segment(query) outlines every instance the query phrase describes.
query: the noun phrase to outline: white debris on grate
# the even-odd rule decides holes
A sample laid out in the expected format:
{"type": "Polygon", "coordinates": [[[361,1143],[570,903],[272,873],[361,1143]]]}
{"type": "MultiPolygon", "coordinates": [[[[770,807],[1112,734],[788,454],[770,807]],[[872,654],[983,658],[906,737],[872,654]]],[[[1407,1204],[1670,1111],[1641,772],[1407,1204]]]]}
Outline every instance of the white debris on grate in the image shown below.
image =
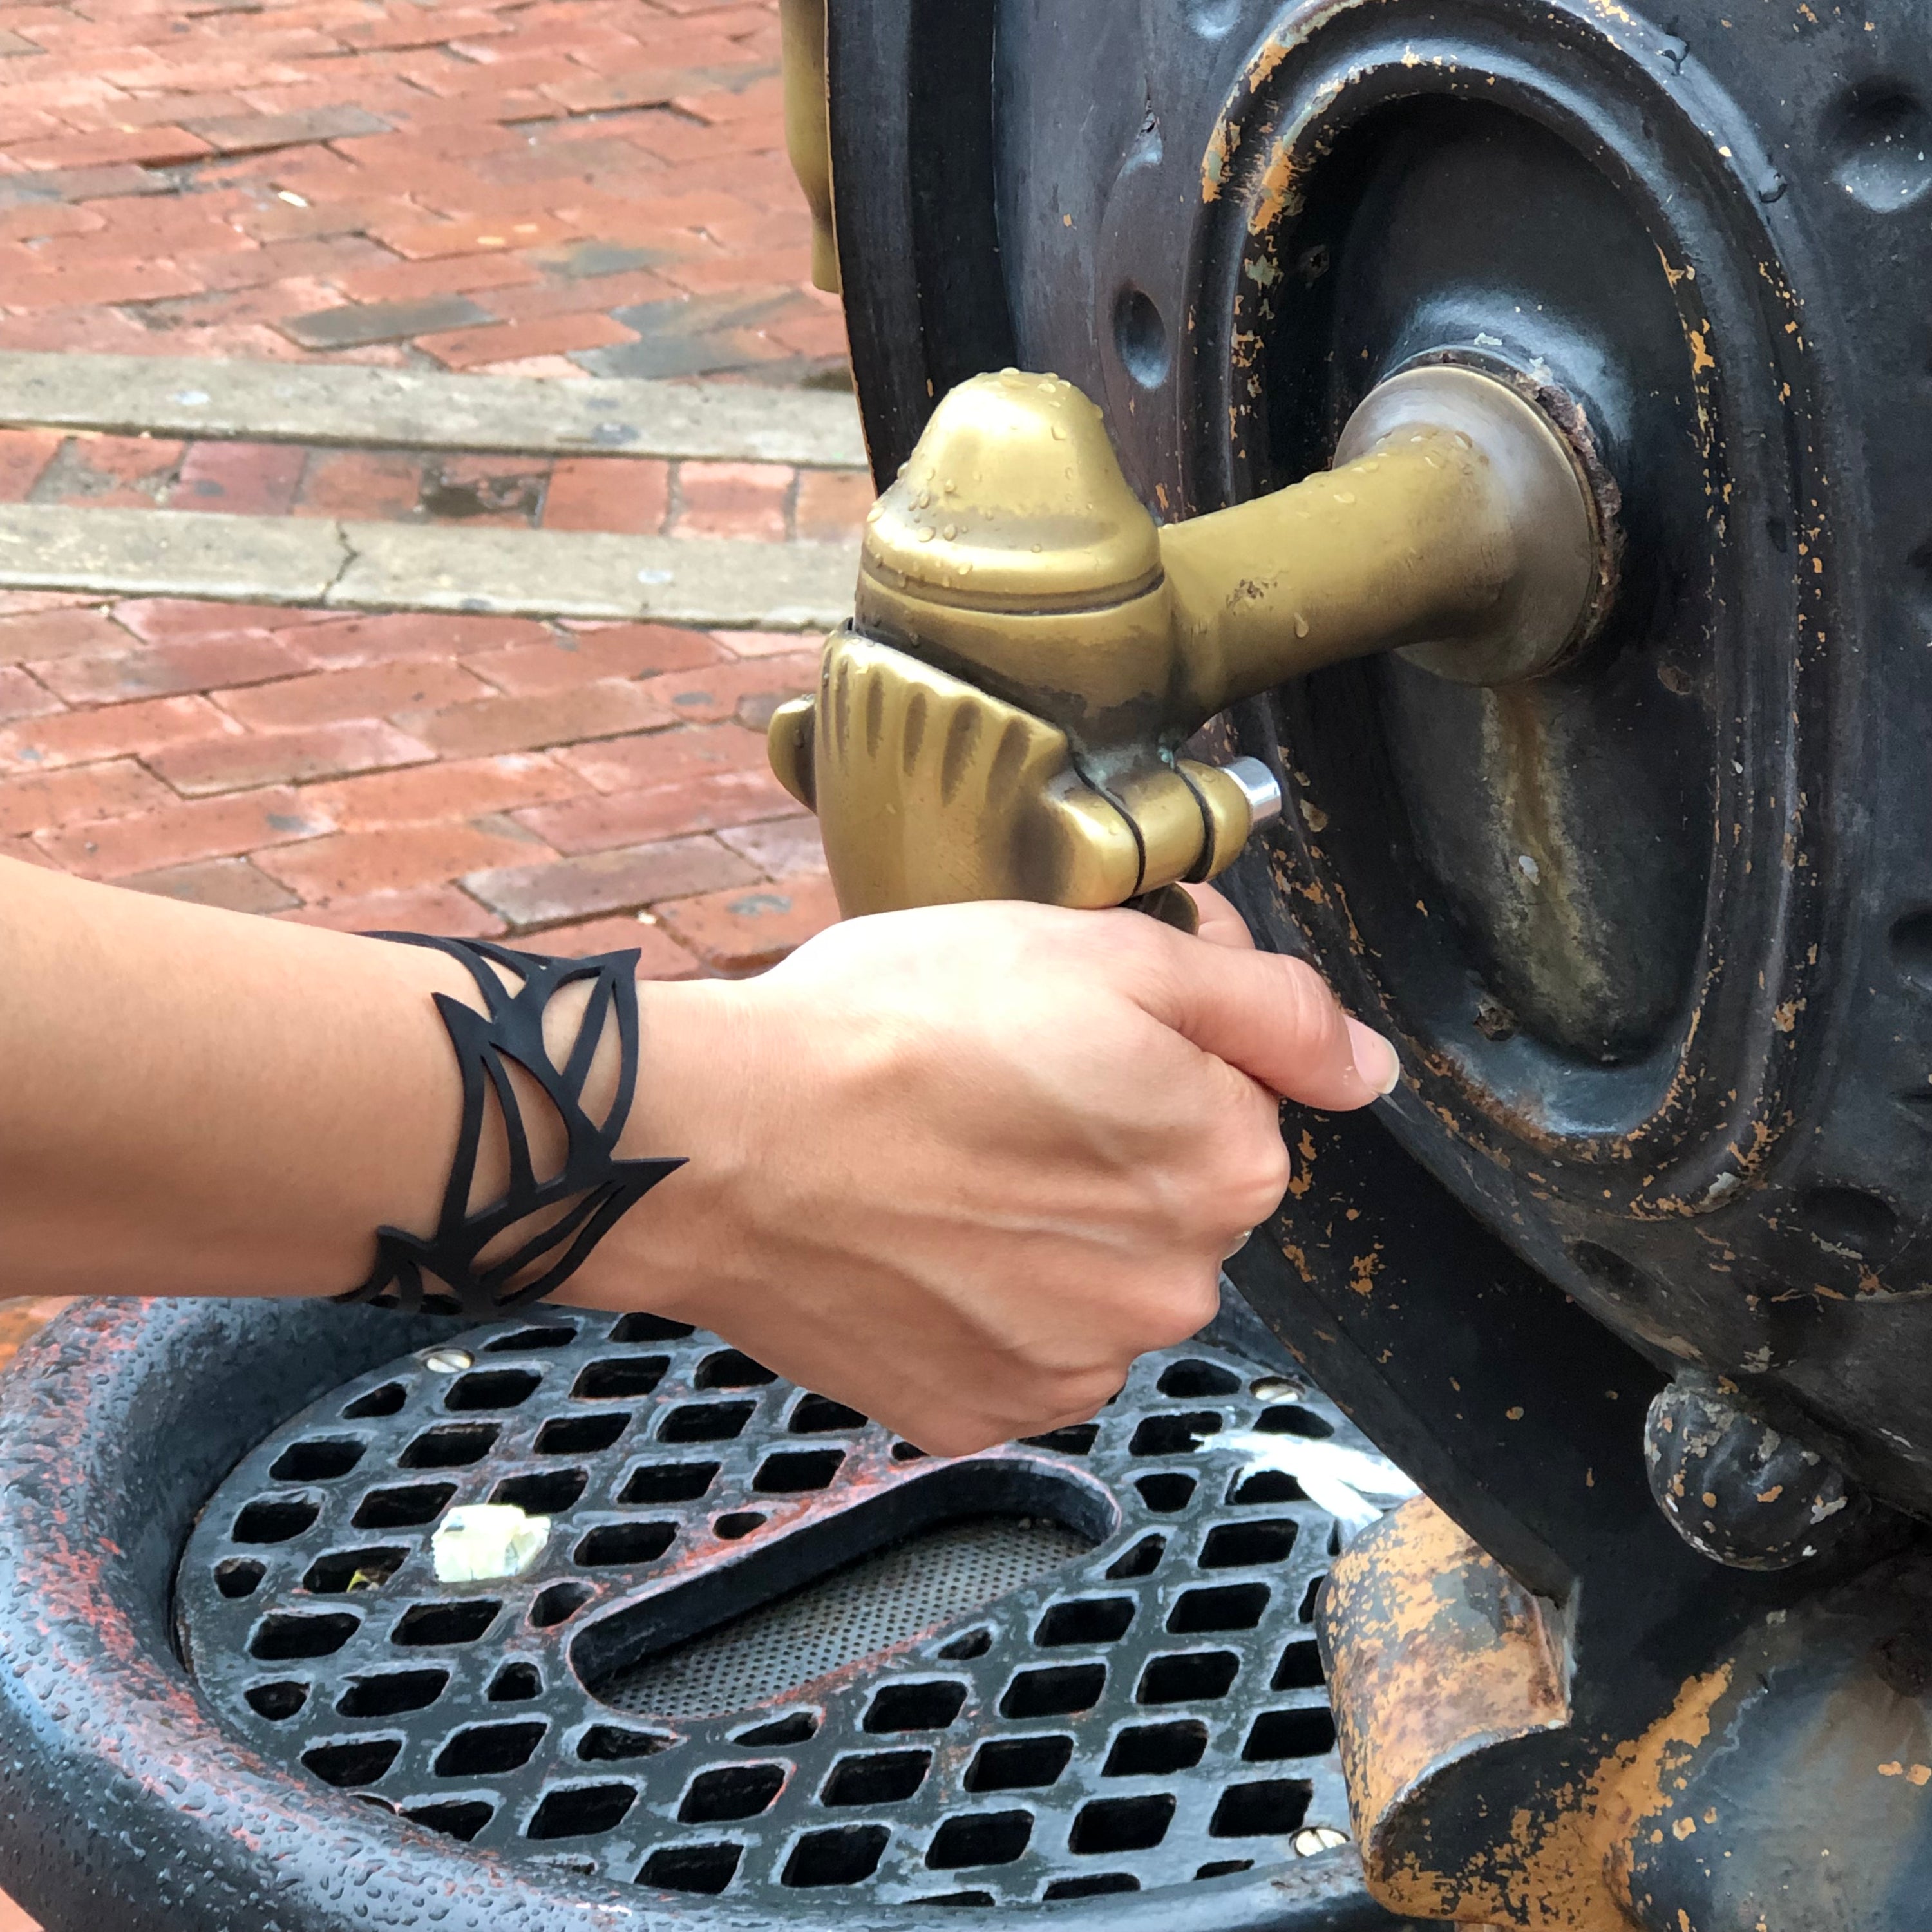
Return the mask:
{"type": "Polygon", "coordinates": [[[940,1526],[842,1570],[592,1687],[600,1701],[627,1712],[670,1718],[716,1716],[770,1702],[824,1676],[902,1643],[1041,1578],[1090,1549],[1090,1543],[1057,1522],[991,1515],[940,1526]]]}

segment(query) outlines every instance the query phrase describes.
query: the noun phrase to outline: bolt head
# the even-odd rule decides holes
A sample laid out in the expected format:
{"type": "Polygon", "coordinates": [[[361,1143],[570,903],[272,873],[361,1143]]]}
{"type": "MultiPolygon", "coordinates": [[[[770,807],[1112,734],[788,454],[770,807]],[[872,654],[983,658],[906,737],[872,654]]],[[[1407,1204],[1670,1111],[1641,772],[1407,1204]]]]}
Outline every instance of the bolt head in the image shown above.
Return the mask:
{"type": "Polygon", "coordinates": [[[422,1358],[424,1366],[433,1372],[441,1374],[456,1374],[468,1370],[473,1366],[474,1358],[468,1352],[456,1348],[437,1348],[428,1352],[422,1358]]]}
{"type": "Polygon", "coordinates": [[[1250,1383],[1250,1394],[1257,1400],[1269,1402],[1294,1402],[1301,1400],[1303,1391],[1300,1384],[1290,1378],[1281,1376],[1262,1376],[1250,1383]]]}
{"type": "Polygon", "coordinates": [[[1327,1824],[1304,1827],[1295,1833],[1291,1840],[1292,1849],[1298,1857],[1310,1857],[1349,1843],[1348,1833],[1327,1824]]]}

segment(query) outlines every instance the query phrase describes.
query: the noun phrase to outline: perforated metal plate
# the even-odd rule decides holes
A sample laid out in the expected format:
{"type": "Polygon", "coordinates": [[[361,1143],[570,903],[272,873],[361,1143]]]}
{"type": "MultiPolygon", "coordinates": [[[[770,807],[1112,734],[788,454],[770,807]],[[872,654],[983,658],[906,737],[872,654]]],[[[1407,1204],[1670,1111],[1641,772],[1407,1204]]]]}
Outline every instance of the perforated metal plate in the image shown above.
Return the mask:
{"type": "Polygon", "coordinates": [[[650,1318],[544,1314],[540,1324],[500,1324],[456,1343],[470,1365],[442,1372],[412,1355],[335,1391],[257,1447],[210,1498],[178,1570],[176,1623],[183,1654],[205,1694],[249,1746],[476,1845],[665,1889],[758,1900],[1014,1904],[1181,1883],[1288,1858],[1298,1828],[1347,1821],[1310,1619],[1334,1526],[1293,1483],[1222,1438],[1248,1431],[1360,1440],[1318,1394],[1259,1383],[1255,1364],[1207,1348],[1148,1357],[1096,1423],[966,1459],[934,1460],[838,1405],[783,1383],[716,1339],[650,1318]],[[429,1554],[434,1525],[453,1504],[514,1501],[554,1520],[548,1547],[526,1576],[493,1584],[438,1585],[429,1554]]]}

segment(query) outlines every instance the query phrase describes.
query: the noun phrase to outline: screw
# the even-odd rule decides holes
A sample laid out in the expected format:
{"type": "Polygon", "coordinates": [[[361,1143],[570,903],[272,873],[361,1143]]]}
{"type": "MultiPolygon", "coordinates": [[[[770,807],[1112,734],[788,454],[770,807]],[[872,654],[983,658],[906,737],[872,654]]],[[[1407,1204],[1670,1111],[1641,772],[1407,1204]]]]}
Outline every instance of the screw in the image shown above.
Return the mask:
{"type": "Polygon", "coordinates": [[[1322,1825],[1303,1828],[1294,1834],[1290,1842],[1295,1856],[1308,1858],[1349,1843],[1348,1834],[1330,1826],[1322,1825]]]}
{"type": "Polygon", "coordinates": [[[1297,1382],[1283,1376],[1264,1376],[1255,1379],[1250,1384],[1250,1394],[1257,1400],[1270,1402],[1296,1402],[1302,1400],[1303,1390],[1297,1382]]]}
{"type": "Polygon", "coordinates": [[[433,1372],[441,1374],[456,1374],[473,1366],[473,1357],[464,1350],[448,1348],[432,1350],[422,1358],[424,1366],[433,1372]]]}

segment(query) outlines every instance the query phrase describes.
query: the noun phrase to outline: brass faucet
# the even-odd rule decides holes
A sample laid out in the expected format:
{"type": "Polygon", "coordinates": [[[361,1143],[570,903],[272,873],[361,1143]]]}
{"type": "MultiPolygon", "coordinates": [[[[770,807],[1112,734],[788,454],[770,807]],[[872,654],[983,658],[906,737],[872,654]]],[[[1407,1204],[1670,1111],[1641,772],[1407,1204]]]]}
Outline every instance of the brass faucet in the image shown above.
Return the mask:
{"type": "Polygon", "coordinates": [[[1065,380],[1014,370],[970,379],[942,399],[906,466],[868,514],[853,624],[827,640],[817,694],[781,706],[770,726],[772,766],[791,794],[818,813],[838,899],[848,916],[922,904],[1010,896],[1090,908],[1131,903],[1187,923],[1190,907],[1175,883],[1210,879],[1234,860],[1253,827],[1280,810],[1280,783],[1258,759],[1216,767],[1180,755],[1184,740],[1229,704],[1319,667],[1390,649],[1455,680],[1496,684],[1540,674],[1575,654],[1600,619],[1610,584],[1607,524],[1580,462],[1550,418],[1501,376],[1436,363],[1399,374],[1375,388],[1349,418],[1330,470],[1228,509],[1160,527],[1126,484],[1097,408],[1065,380]]]}

